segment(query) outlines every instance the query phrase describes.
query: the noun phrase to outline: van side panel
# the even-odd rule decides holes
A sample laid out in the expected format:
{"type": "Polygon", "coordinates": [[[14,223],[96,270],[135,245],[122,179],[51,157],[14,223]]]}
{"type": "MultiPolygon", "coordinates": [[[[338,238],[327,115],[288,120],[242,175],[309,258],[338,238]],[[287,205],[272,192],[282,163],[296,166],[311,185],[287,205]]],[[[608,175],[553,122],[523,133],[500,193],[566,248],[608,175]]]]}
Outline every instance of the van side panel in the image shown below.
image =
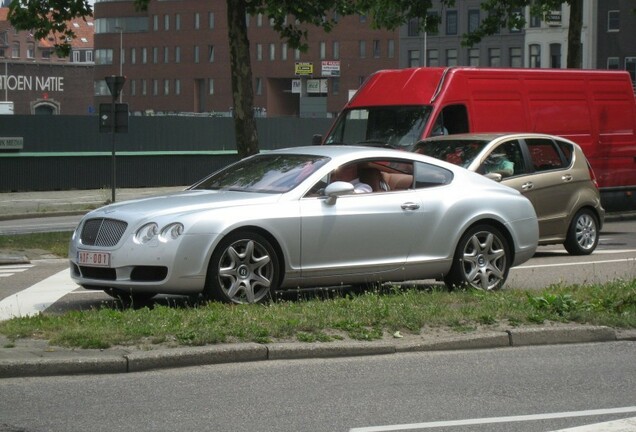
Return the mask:
{"type": "Polygon", "coordinates": [[[467,76],[466,83],[467,95],[469,95],[469,118],[471,131],[486,132],[515,132],[528,131],[530,127],[527,121],[527,111],[523,87],[518,77],[487,76],[467,76]]]}

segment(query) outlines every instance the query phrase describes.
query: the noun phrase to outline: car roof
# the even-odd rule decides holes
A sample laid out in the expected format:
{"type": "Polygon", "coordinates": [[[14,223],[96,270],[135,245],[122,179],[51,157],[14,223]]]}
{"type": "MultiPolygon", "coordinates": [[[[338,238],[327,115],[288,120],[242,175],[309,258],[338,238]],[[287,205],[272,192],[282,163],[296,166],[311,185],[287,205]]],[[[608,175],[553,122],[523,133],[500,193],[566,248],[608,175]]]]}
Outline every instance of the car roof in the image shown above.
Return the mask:
{"type": "Polygon", "coordinates": [[[553,135],[547,134],[530,132],[526,133],[518,132],[493,132],[489,133],[466,133],[460,134],[442,135],[433,137],[429,137],[422,140],[427,142],[432,141],[472,140],[491,141],[500,138],[512,139],[516,138],[521,139],[540,138],[557,139],[567,141],[565,138],[553,135]]]}
{"type": "Polygon", "coordinates": [[[333,158],[348,157],[384,157],[388,158],[395,157],[399,157],[413,159],[414,154],[400,150],[391,149],[367,146],[337,145],[317,145],[313,146],[292,147],[270,151],[266,153],[293,154],[300,154],[322,156],[333,158]]]}

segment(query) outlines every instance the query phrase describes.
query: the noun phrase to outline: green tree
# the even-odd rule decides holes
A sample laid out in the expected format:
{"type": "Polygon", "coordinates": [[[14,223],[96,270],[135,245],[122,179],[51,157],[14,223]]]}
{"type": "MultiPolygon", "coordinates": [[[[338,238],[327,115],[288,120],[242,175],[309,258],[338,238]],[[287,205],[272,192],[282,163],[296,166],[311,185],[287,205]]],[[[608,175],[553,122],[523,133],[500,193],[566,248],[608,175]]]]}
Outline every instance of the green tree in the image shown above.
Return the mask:
{"type": "MultiPolygon", "coordinates": [[[[370,16],[374,28],[395,29],[412,18],[420,18],[420,29],[435,30],[439,23],[439,17],[424,19],[432,5],[432,0],[309,0],[299,1],[279,0],[226,0],[234,112],[234,120],[238,155],[242,158],[259,152],[256,125],[253,114],[253,91],[248,34],[245,16],[261,14],[271,20],[275,29],[291,48],[306,51],[309,28],[320,29],[328,33],[337,23],[336,15],[340,17],[357,14],[370,16]]],[[[88,0],[11,0],[9,18],[15,28],[33,31],[36,38],[44,38],[51,34],[57,35],[56,52],[63,56],[71,52],[68,39],[75,36],[71,28],[66,27],[69,20],[92,15],[92,9],[88,0]]],[[[137,8],[146,9],[151,0],[134,0],[137,8]]],[[[454,5],[454,0],[441,0],[442,4],[454,5]]]]}
{"type": "Polygon", "coordinates": [[[570,5],[570,12],[568,33],[567,68],[580,68],[582,62],[581,41],[583,0],[484,0],[480,7],[487,12],[487,17],[481,22],[479,27],[474,32],[464,35],[464,44],[470,46],[479,43],[483,37],[495,34],[502,28],[523,28],[526,22],[522,11],[529,6],[531,15],[542,17],[565,4],[570,5]]]}

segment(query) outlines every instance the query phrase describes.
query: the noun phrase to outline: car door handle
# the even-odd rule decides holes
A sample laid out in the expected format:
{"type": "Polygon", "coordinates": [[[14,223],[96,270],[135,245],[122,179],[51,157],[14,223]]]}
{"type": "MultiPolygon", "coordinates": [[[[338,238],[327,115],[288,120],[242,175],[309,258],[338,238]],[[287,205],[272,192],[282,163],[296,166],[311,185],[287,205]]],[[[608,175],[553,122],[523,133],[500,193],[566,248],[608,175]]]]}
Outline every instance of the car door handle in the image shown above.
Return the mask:
{"type": "Polygon", "coordinates": [[[562,180],[566,182],[568,182],[572,180],[572,175],[570,174],[565,174],[562,176],[562,180]]]}
{"type": "Polygon", "coordinates": [[[406,202],[401,205],[401,208],[404,210],[416,210],[420,208],[419,204],[418,204],[411,202],[406,202]]]}
{"type": "Polygon", "coordinates": [[[534,186],[535,185],[531,182],[526,182],[520,187],[524,190],[529,190],[533,188],[534,186]]]}

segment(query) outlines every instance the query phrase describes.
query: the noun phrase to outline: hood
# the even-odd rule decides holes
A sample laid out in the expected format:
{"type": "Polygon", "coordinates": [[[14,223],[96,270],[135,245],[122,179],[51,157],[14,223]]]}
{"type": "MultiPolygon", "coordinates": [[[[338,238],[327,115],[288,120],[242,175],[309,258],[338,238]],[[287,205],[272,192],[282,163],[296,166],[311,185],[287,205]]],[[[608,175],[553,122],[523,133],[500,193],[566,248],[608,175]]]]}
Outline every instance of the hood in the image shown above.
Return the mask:
{"type": "Polygon", "coordinates": [[[209,190],[187,190],[172,194],[126,201],[105,206],[88,213],[85,217],[103,217],[128,220],[133,219],[154,218],[171,215],[184,215],[221,208],[257,204],[276,203],[280,198],[281,194],[268,194],[248,192],[209,190]]]}

